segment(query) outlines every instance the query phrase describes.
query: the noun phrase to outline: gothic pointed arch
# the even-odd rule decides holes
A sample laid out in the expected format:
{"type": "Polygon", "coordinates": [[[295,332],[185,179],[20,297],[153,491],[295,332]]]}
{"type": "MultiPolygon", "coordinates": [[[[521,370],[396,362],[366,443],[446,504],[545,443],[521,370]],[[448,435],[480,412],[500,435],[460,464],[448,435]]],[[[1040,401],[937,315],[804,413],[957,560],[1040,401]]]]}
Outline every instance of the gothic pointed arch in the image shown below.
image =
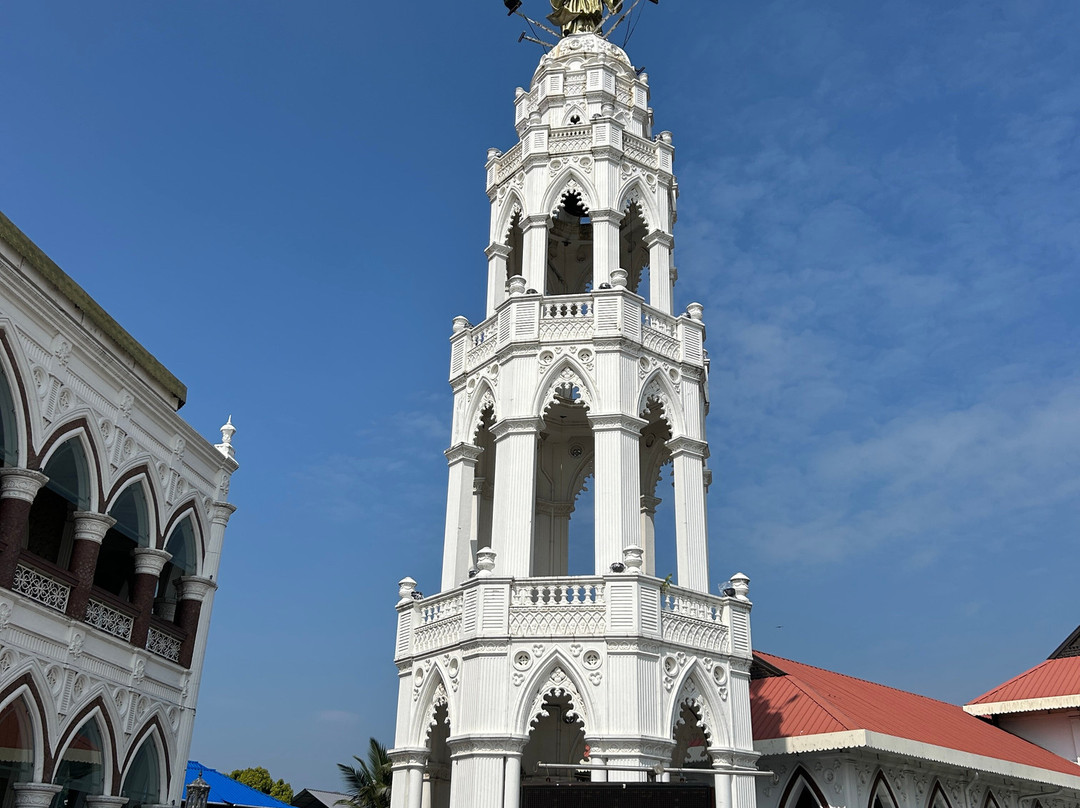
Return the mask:
{"type": "Polygon", "coordinates": [[[618,196],[619,201],[617,209],[621,212],[626,212],[632,205],[636,205],[639,209],[643,220],[649,231],[663,228],[654,203],[653,197],[639,177],[633,177],[623,186],[618,196]]]}
{"type": "Polygon", "coordinates": [[[8,687],[0,701],[0,737],[5,738],[5,746],[11,750],[5,760],[0,762],[0,777],[10,782],[41,782],[47,748],[46,737],[47,728],[40,702],[36,695],[33,683],[28,672],[8,687]],[[28,754],[29,760],[23,757],[28,754]]]}
{"type": "Polygon", "coordinates": [[[571,104],[566,110],[563,119],[562,127],[569,127],[583,125],[587,125],[588,118],[585,112],[579,104],[571,104]]]}
{"type": "Polygon", "coordinates": [[[900,804],[896,798],[895,793],[883,771],[879,769],[874,778],[870,789],[867,808],[900,808],[900,804]]]}
{"type": "Polygon", "coordinates": [[[829,808],[829,803],[820,787],[806,769],[802,765],[797,765],[789,778],[778,804],[778,808],[829,808]]]}
{"type": "Polygon", "coordinates": [[[642,382],[638,399],[638,414],[644,414],[651,401],[659,401],[663,406],[665,416],[674,438],[686,435],[686,426],[682,417],[681,398],[668,377],[667,372],[661,367],[657,367],[642,382]]]}
{"type": "Polygon", "coordinates": [[[121,769],[120,784],[120,795],[128,797],[129,801],[126,806],[137,808],[142,805],[162,803],[167,792],[170,778],[168,749],[158,716],[154,715],[135,735],[121,769]]]}
{"type": "Polygon", "coordinates": [[[202,502],[195,497],[191,497],[178,505],[173,509],[162,531],[164,542],[164,549],[168,549],[167,545],[171,534],[179,523],[186,519],[190,520],[193,533],[198,553],[198,570],[195,574],[202,574],[202,562],[206,552],[207,527],[208,521],[202,502]]]}
{"type": "Polygon", "coordinates": [[[982,804],[982,808],[999,808],[999,803],[991,789],[988,788],[982,804]]]}
{"type": "Polygon", "coordinates": [[[491,409],[494,421],[498,421],[498,400],[493,387],[487,379],[481,379],[469,396],[465,417],[462,422],[466,432],[458,437],[458,442],[475,443],[477,434],[481,426],[485,410],[491,409]]]}
{"type": "Polygon", "coordinates": [[[953,808],[952,804],[947,795],[939,780],[935,780],[934,784],[930,792],[927,804],[927,808],[953,808]]]}
{"type": "Polygon", "coordinates": [[[43,444],[37,460],[40,468],[51,480],[45,485],[52,488],[63,486],[73,499],[78,500],[78,508],[82,510],[97,510],[103,498],[101,475],[100,451],[94,438],[94,431],[86,420],[80,417],[64,423],[52,431],[43,444]],[[50,473],[47,469],[56,462],[62,462],[73,471],[75,478],[71,483],[54,479],[56,472],[50,473]],[[65,456],[70,451],[75,453],[70,459],[65,456]]]}
{"type": "Polygon", "coordinates": [[[548,407],[555,401],[561,390],[570,389],[572,401],[578,401],[591,411],[597,411],[601,405],[596,392],[593,380],[587,370],[573,356],[565,355],[552,363],[546,371],[537,389],[531,412],[538,418],[542,418],[548,407]]]}
{"type": "Polygon", "coordinates": [[[16,332],[9,320],[0,319],[0,372],[5,378],[14,409],[15,432],[13,436],[18,459],[28,467],[33,447],[36,441],[38,428],[40,421],[37,396],[30,396],[27,386],[34,376],[18,341],[14,336],[16,332]]]}
{"type": "Polygon", "coordinates": [[[704,733],[710,747],[725,747],[731,745],[725,720],[725,714],[720,693],[727,694],[727,677],[723,666],[710,659],[690,659],[679,669],[678,656],[668,656],[663,661],[665,679],[671,679],[674,697],[669,708],[670,728],[673,736],[684,720],[683,707],[688,706],[698,719],[698,726],[704,733]]]}
{"type": "Polygon", "coordinates": [[[114,725],[107,708],[107,700],[99,694],[70,721],[67,729],[59,740],[54,756],[54,768],[50,781],[72,788],[71,780],[78,779],[78,791],[90,794],[109,794],[118,777],[114,725]],[[100,772],[82,773],[85,769],[100,766],[100,772]]]}
{"type": "Polygon", "coordinates": [[[587,180],[581,172],[572,167],[564,168],[549,184],[549,188],[542,209],[546,213],[553,213],[557,211],[566,196],[576,194],[580,196],[581,205],[587,210],[591,210],[597,206],[598,195],[591,182],[587,180]]]}
{"type": "Polygon", "coordinates": [[[587,732],[594,724],[596,719],[593,706],[589,699],[587,686],[578,676],[575,668],[559,649],[556,649],[537,665],[533,674],[520,685],[522,694],[513,725],[516,735],[523,737],[528,736],[535,721],[546,715],[544,704],[549,696],[568,697],[571,708],[567,715],[580,720],[587,732]]]}
{"type": "Polygon", "coordinates": [[[589,451],[583,455],[578,466],[569,477],[570,483],[565,492],[565,500],[574,503],[582,492],[589,477],[594,474],[595,460],[595,451],[589,451]]]}
{"type": "Polygon", "coordinates": [[[428,668],[421,664],[414,669],[414,682],[417,670],[423,670],[424,679],[414,693],[414,697],[418,706],[415,715],[415,721],[412,734],[417,746],[426,746],[432,731],[438,723],[441,707],[445,712],[445,722],[452,727],[455,714],[444,674],[436,663],[431,663],[428,668]]]}
{"type": "Polygon", "coordinates": [[[495,219],[495,225],[492,242],[509,246],[507,241],[515,218],[525,216],[526,207],[522,198],[516,189],[511,188],[502,202],[495,219]]]}

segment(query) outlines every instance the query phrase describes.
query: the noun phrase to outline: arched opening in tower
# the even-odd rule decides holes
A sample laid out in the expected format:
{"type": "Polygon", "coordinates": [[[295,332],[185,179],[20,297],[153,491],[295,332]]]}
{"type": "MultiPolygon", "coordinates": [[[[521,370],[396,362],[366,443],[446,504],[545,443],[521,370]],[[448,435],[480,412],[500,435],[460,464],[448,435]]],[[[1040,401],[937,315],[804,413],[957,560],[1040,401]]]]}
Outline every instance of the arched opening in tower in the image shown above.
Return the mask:
{"type": "Polygon", "coordinates": [[[708,739],[701,724],[702,720],[699,711],[684,701],[680,708],[679,720],[673,734],[675,745],[671,761],[672,768],[703,769],[702,776],[691,773],[681,773],[677,779],[712,784],[712,761],[708,752],[708,739]]]}
{"type": "Polygon", "coordinates": [[[495,439],[490,431],[495,419],[494,406],[488,406],[482,411],[479,425],[474,436],[474,443],[481,451],[477,462],[473,484],[473,517],[471,551],[474,565],[477,550],[490,547],[491,542],[496,452],[495,439]]]}
{"type": "Polygon", "coordinates": [[[522,757],[522,783],[538,783],[588,779],[588,770],[544,769],[541,764],[566,764],[587,763],[584,725],[574,709],[569,696],[565,694],[556,696],[552,694],[545,699],[541,715],[533,724],[522,757]]]}
{"type": "Polygon", "coordinates": [[[523,254],[524,236],[521,224],[522,213],[518,209],[511,219],[509,228],[505,235],[505,244],[509,250],[509,254],[507,258],[507,283],[511,277],[523,275],[523,254]]]}
{"type": "Polygon", "coordinates": [[[425,799],[423,804],[432,808],[449,808],[451,788],[451,760],[448,740],[451,730],[446,704],[441,704],[436,707],[434,714],[434,723],[429,734],[429,755],[424,777],[425,799]]]}
{"type": "Polygon", "coordinates": [[[579,191],[568,191],[561,199],[559,205],[553,214],[551,227],[549,231],[546,291],[547,295],[565,295],[584,294],[591,291],[593,286],[593,229],[588,210],[579,191]]]}
{"type": "Polygon", "coordinates": [[[648,227],[639,203],[630,202],[627,207],[620,225],[620,252],[619,267],[628,272],[628,288],[635,293],[642,294],[648,289],[648,275],[649,251],[646,242],[648,227]]]}
{"type": "Polygon", "coordinates": [[[675,550],[675,520],[671,455],[668,444],[673,434],[662,404],[658,399],[650,399],[641,415],[648,423],[642,428],[640,447],[641,475],[641,533],[644,552],[643,567],[646,574],[665,578],[670,572],[673,576],[678,565],[675,550]]]}
{"type": "Polygon", "coordinates": [[[593,574],[592,554],[594,533],[590,492],[586,483],[592,473],[593,457],[593,440],[586,407],[581,398],[580,390],[572,382],[556,387],[552,401],[544,413],[544,426],[538,451],[536,519],[534,537],[533,576],[556,576],[593,574]]]}

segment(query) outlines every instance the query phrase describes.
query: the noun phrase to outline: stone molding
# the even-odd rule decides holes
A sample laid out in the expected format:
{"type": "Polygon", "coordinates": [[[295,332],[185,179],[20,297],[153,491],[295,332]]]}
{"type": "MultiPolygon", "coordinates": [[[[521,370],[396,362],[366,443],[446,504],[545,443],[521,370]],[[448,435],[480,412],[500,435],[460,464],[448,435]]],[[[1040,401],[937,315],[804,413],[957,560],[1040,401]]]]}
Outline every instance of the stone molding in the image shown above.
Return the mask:
{"type": "Polygon", "coordinates": [[[495,423],[490,430],[497,443],[509,436],[526,434],[537,435],[545,428],[543,419],[530,416],[524,417],[507,417],[495,423]]]}
{"type": "Polygon", "coordinates": [[[135,560],[135,575],[146,575],[159,576],[165,564],[172,558],[172,554],[164,550],[138,547],[132,550],[131,553],[135,560]]]}
{"type": "Polygon", "coordinates": [[[223,526],[227,526],[232,515],[237,509],[237,505],[224,501],[213,501],[209,508],[209,516],[212,524],[223,526]]]}
{"type": "Polygon", "coordinates": [[[421,768],[426,766],[429,754],[427,748],[402,748],[388,750],[387,754],[392,763],[393,769],[410,768],[421,768]]]}
{"type": "Polygon", "coordinates": [[[621,413],[588,415],[589,422],[593,430],[597,432],[608,431],[621,431],[634,436],[640,435],[641,429],[648,425],[647,421],[638,417],[621,413]]]}
{"type": "Polygon", "coordinates": [[[89,511],[75,511],[73,515],[74,519],[74,539],[89,541],[100,545],[106,533],[117,523],[113,517],[107,515],[89,511]]]}
{"type": "Polygon", "coordinates": [[[15,467],[0,468],[0,498],[7,499],[17,499],[28,503],[32,503],[38,492],[48,482],[48,477],[41,472],[15,467]]]}
{"type": "Polygon", "coordinates": [[[511,252],[510,246],[496,242],[492,242],[485,250],[486,257],[490,259],[494,257],[508,258],[511,252]]]}
{"type": "Polygon", "coordinates": [[[660,245],[672,249],[674,248],[674,238],[672,234],[659,230],[653,230],[645,236],[646,247],[651,248],[656,245],[660,245]]]}
{"type": "Polygon", "coordinates": [[[529,739],[525,737],[510,735],[470,735],[448,738],[447,743],[450,750],[452,759],[459,759],[465,757],[498,755],[519,756],[522,752],[529,739]]]}
{"type": "Polygon", "coordinates": [[[696,457],[704,460],[708,455],[708,446],[707,442],[684,436],[671,438],[666,444],[673,457],[686,456],[696,457]]]}
{"type": "Polygon", "coordinates": [[[542,227],[546,229],[550,226],[552,218],[550,214],[533,214],[526,216],[522,216],[520,222],[520,226],[523,232],[536,228],[542,227]]]}

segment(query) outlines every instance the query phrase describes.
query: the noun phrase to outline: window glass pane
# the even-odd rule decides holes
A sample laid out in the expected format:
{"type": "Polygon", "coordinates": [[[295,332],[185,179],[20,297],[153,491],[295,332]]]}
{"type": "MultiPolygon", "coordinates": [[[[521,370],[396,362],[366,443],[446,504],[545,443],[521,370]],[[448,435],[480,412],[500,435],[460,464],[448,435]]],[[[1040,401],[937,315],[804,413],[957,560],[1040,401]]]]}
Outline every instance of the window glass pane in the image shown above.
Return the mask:
{"type": "Polygon", "coordinates": [[[103,783],[103,763],[104,759],[102,738],[95,721],[90,720],[79,729],[65,753],[58,767],[54,782],[64,787],[53,800],[52,808],[83,808],[86,795],[102,795],[103,783]]]}
{"type": "Polygon", "coordinates": [[[32,781],[33,767],[32,727],[25,703],[20,699],[6,708],[0,718],[0,792],[3,796],[3,802],[8,803],[8,795],[13,795],[12,784],[32,781]]]}
{"type": "Polygon", "coordinates": [[[50,478],[46,486],[82,510],[89,509],[89,485],[86,459],[80,440],[70,439],[55,451],[42,472],[50,478]]]}
{"type": "Polygon", "coordinates": [[[147,739],[142,745],[137,753],[125,780],[121,795],[130,798],[125,808],[138,808],[145,804],[156,804],[160,802],[160,785],[159,764],[157,748],[151,739],[147,739]]]}
{"type": "Polygon", "coordinates": [[[149,547],[149,530],[145,497],[141,485],[136,483],[129,486],[120,494],[108,514],[117,520],[112,529],[116,530],[143,547],[149,547]]]}
{"type": "Polygon", "coordinates": [[[0,368],[0,466],[18,466],[17,443],[17,425],[14,399],[2,368],[0,368]]]}

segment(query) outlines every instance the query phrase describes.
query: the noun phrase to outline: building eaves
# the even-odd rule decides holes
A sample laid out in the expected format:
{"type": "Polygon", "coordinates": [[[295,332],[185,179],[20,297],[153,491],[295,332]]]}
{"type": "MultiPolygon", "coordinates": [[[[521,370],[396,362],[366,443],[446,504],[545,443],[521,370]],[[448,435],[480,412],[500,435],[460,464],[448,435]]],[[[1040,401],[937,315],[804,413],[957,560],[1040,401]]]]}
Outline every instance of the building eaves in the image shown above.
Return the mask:
{"type": "Polygon", "coordinates": [[[0,211],[0,238],[7,242],[22,256],[24,260],[73,305],[83,312],[92,324],[116,343],[118,347],[130,356],[141,369],[177,400],[179,409],[186,402],[187,388],[170,371],[120,325],[80,286],[51,259],[4,214],[0,211]]]}

